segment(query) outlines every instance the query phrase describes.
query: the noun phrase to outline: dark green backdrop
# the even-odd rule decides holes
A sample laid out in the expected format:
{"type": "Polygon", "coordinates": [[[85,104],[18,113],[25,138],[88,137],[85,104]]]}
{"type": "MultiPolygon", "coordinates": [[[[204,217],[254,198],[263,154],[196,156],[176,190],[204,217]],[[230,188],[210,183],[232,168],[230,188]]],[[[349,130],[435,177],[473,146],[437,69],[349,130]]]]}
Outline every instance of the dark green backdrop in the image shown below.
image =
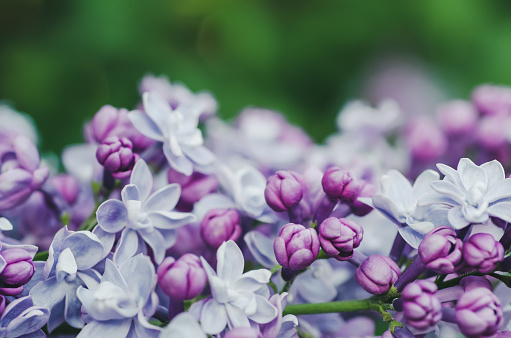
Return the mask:
{"type": "Polygon", "coordinates": [[[0,99],[8,99],[17,109],[33,116],[41,132],[43,150],[59,152],[65,144],[81,141],[81,125],[106,103],[121,107],[133,107],[138,100],[137,83],[145,73],[166,74],[170,79],[186,83],[192,90],[209,89],[216,95],[221,107],[220,115],[226,118],[234,116],[242,107],[249,105],[265,106],[282,111],[292,122],[302,125],[317,141],[334,130],[334,118],[341,104],[348,98],[359,95],[360,79],[371,62],[386,53],[399,53],[415,57],[425,63],[451,89],[449,95],[467,97],[474,86],[482,82],[511,83],[511,2],[474,0],[374,1],[220,0],[216,1],[88,0],[78,1],[0,0],[0,99]]]}

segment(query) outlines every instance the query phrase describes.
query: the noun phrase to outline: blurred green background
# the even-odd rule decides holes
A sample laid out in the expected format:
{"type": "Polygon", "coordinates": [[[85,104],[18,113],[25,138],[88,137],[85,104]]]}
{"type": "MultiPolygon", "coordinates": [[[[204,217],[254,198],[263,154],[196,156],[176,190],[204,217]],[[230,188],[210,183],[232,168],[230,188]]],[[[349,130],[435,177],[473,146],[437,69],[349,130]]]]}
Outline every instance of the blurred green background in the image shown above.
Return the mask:
{"type": "Polygon", "coordinates": [[[138,103],[137,85],[145,73],[165,74],[173,81],[183,82],[193,90],[208,89],[214,93],[220,104],[220,116],[230,118],[247,105],[264,106],[281,111],[294,123],[301,125],[318,141],[335,130],[334,117],[347,98],[360,96],[361,84],[375,62],[383,56],[397,54],[412,57],[425,65],[446,88],[449,96],[468,97],[473,87],[482,82],[511,84],[511,1],[456,0],[398,1],[316,1],[264,0],[118,1],[88,0],[84,1],[2,0],[0,4],[0,99],[8,99],[16,109],[33,116],[41,133],[43,150],[59,152],[66,144],[80,142],[82,138],[82,125],[104,104],[130,108],[138,103]]]}

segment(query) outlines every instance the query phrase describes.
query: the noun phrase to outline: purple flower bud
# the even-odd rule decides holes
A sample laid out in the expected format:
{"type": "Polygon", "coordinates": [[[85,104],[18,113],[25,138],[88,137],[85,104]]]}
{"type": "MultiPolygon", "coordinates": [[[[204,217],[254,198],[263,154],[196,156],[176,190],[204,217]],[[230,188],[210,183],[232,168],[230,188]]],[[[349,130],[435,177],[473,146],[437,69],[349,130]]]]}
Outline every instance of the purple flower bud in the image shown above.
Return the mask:
{"type": "Polygon", "coordinates": [[[325,193],[329,198],[334,199],[339,199],[343,201],[354,201],[358,194],[360,189],[360,185],[356,179],[348,172],[344,171],[337,167],[330,167],[324,174],[322,179],[322,183],[323,189],[325,193]]]}
{"type": "Polygon", "coordinates": [[[459,286],[461,286],[465,292],[467,292],[475,288],[477,288],[481,287],[486,288],[492,292],[493,288],[491,282],[486,278],[482,276],[468,276],[466,277],[465,277],[460,281],[459,286]]]}
{"type": "Polygon", "coordinates": [[[509,115],[499,114],[501,115],[487,116],[480,119],[477,126],[476,138],[481,145],[486,149],[496,151],[503,148],[507,149],[506,147],[508,144],[508,140],[506,133],[511,123],[511,118],[509,115]]]}
{"type": "Polygon", "coordinates": [[[281,228],[278,236],[274,242],[274,250],[277,261],[281,266],[297,270],[304,269],[314,262],[319,253],[320,245],[317,233],[314,229],[307,229],[302,225],[292,223],[288,223],[281,228]]]}
{"type": "Polygon", "coordinates": [[[11,248],[0,252],[0,255],[5,264],[0,273],[0,293],[6,295],[12,295],[19,294],[23,289],[23,285],[29,282],[35,271],[35,267],[32,258],[28,252],[19,248],[11,248]]]}
{"type": "Polygon", "coordinates": [[[158,283],[164,293],[175,300],[189,300],[194,298],[200,294],[206,285],[207,277],[200,260],[199,257],[193,254],[187,253],[179,258],[176,262],[175,258],[169,257],[165,258],[158,268],[157,273],[158,279],[158,283]]]}
{"type": "Polygon", "coordinates": [[[416,118],[407,128],[405,133],[407,145],[413,157],[422,161],[429,161],[437,158],[445,152],[447,148],[447,141],[445,136],[439,128],[428,118],[416,118]]]}
{"type": "Polygon", "coordinates": [[[359,267],[356,272],[355,278],[360,285],[368,292],[374,294],[380,294],[385,293],[390,290],[390,289],[400,276],[401,272],[396,263],[386,256],[378,255],[372,255],[365,260],[359,267]]]}
{"type": "Polygon", "coordinates": [[[199,201],[203,197],[217,190],[219,186],[219,183],[217,179],[214,175],[207,175],[196,172],[189,176],[180,173],[172,169],[169,169],[168,174],[168,183],[178,183],[181,187],[181,196],[176,208],[182,211],[191,211],[195,202],[199,201]]]}
{"type": "Polygon", "coordinates": [[[319,240],[322,248],[328,255],[337,259],[337,260],[344,261],[350,259],[353,255],[353,250],[359,246],[363,237],[363,228],[355,222],[350,219],[331,217],[324,220],[319,227],[319,240]]]}
{"type": "Polygon", "coordinates": [[[45,182],[49,175],[48,168],[39,168],[39,154],[34,144],[25,136],[20,135],[13,139],[11,150],[3,153],[0,159],[0,211],[11,209],[15,207],[28,199],[32,192],[40,188],[45,182]]]}
{"type": "Polygon", "coordinates": [[[479,111],[484,114],[490,115],[494,115],[502,113],[506,114],[511,113],[511,88],[503,86],[499,86],[486,84],[487,85],[482,85],[476,88],[472,94],[472,100],[476,106],[479,111]]]}
{"type": "Polygon", "coordinates": [[[375,194],[375,189],[374,185],[367,181],[363,179],[359,180],[360,185],[360,189],[357,196],[353,201],[349,203],[352,213],[357,216],[361,217],[366,215],[374,209],[366,204],[359,201],[358,202],[358,198],[363,197],[371,197],[375,194]]]}
{"type": "Polygon", "coordinates": [[[495,240],[491,234],[483,233],[479,233],[471,236],[467,242],[463,246],[463,257],[466,263],[482,273],[489,273],[495,270],[497,264],[503,261],[504,257],[504,249],[501,243],[495,240]]]}
{"type": "Polygon", "coordinates": [[[489,290],[485,288],[475,288],[463,294],[458,300],[456,306],[456,321],[462,333],[468,337],[476,337],[491,336],[495,334],[501,325],[503,318],[503,311],[497,297],[489,290]]]}
{"type": "Polygon", "coordinates": [[[295,206],[303,199],[303,188],[301,182],[301,177],[296,173],[292,171],[281,171],[276,171],[276,174],[268,178],[266,188],[264,193],[267,204],[275,211],[280,212],[286,211],[295,206]]]}
{"type": "Polygon", "coordinates": [[[439,125],[447,135],[460,136],[473,132],[477,123],[478,114],[474,106],[470,102],[459,100],[454,100],[439,107],[437,112],[439,125]]]}
{"type": "Polygon", "coordinates": [[[409,325],[417,329],[422,330],[432,327],[440,321],[442,317],[441,304],[435,294],[438,289],[435,283],[425,280],[420,280],[407,285],[404,289],[402,294],[403,300],[403,311],[409,325]]]}
{"type": "Polygon", "coordinates": [[[97,148],[96,157],[99,163],[104,166],[104,168],[112,173],[112,176],[118,179],[122,179],[130,177],[133,167],[138,159],[138,155],[133,153],[133,145],[131,141],[124,137],[120,138],[115,136],[112,136],[103,141],[103,143],[97,148]]]}
{"type": "Polygon", "coordinates": [[[236,210],[230,209],[216,209],[214,210],[210,210],[205,216],[201,224],[201,229],[200,231],[202,239],[211,247],[215,249],[219,248],[223,242],[230,240],[236,241],[239,237],[242,231],[239,222],[239,216],[236,210]]]}
{"type": "Polygon", "coordinates": [[[419,256],[423,264],[429,269],[437,273],[448,274],[456,271],[462,266],[462,240],[456,237],[456,232],[451,228],[446,226],[442,226],[433,229],[426,235],[419,246],[418,250],[419,256]]]}
{"type": "Polygon", "coordinates": [[[48,180],[58,191],[63,196],[67,203],[71,205],[75,203],[77,199],[80,192],[80,185],[76,178],[70,175],[66,175],[62,174],[63,175],[58,175],[53,177],[48,180]]]}

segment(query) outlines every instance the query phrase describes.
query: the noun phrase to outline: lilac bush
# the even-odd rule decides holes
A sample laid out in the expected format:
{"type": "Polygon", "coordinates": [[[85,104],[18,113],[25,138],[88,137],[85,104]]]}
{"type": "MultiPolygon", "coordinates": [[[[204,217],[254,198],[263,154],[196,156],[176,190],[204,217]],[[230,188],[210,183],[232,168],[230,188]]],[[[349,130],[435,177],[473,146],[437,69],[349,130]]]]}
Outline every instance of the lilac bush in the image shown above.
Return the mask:
{"type": "Polygon", "coordinates": [[[129,108],[101,107],[84,128],[84,143],[65,147],[61,157],[64,170],[37,149],[37,131],[29,119],[3,104],[0,110],[0,337],[43,337],[47,334],[86,337],[339,337],[382,335],[386,337],[449,337],[506,337],[511,329],[511,224],[511,134],[507,131],[511,118],[511,87],[487,85],[476,88],[470,100],[452,100],[439,105],[436,115],[412,115],[401,102],[385,100],[374,108],[362,101],[349,101],[336,118],[337,130],[320,145],[275,111],[253,107],[245,109],[233,122],[224,122],[216,114],[219,106],[211,92],[196,93],[161,76],[148,75],[141,80],[139,105],[129,108]]]}

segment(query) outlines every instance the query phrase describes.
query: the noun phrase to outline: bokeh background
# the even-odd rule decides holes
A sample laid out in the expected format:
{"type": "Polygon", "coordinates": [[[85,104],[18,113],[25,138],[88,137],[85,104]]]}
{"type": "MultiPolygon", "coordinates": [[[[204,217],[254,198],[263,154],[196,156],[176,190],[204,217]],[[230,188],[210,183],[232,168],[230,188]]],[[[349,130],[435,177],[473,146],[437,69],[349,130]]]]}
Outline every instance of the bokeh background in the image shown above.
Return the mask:
{"type": "MultiPolygon", "coordinates": [[[[82,126],[104,103],[132,109],[139,100],[137,85],[144,74],[167,75],[171,81],[180,81],[195,91],[207,89],[214,93],[220,105],[220,116],[232,118],[245,106],[262,106],[282,111],[292,123],[302,125],[318,142],[335,130],[334,118],[348,98],[374,99],[374,93],[393,89],[392,81],[399,83],[394,87],[406,88],[410,81],[442,96],[468,98],[472,89],[479,83],[511,84],[511,1],[454,0],[402,1],[355,1],[239,0],[141,1],[1,0],[0,5],[0,99],[8,100],[17,110],[31,114],[40,130],[43,151],[59,152],[67,144],[82,141],[82,126]]],[[[432,96],[414,94],[408,100],[429,100],[432,96]]],[[[423,102],[421,108],[432,109],[434,103],[423,102]]]]}

